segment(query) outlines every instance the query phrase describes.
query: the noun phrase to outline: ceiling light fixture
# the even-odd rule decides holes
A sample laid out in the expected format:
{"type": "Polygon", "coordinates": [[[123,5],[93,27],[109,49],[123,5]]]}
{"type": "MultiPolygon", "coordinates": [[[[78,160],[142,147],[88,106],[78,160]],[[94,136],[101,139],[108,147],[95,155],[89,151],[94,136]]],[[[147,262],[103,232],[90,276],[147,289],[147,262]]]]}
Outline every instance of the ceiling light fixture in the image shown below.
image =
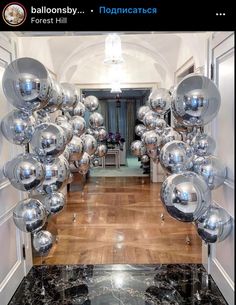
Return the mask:
{"type": "Polygon", "coordinates": [[[122,55],[121,41],[120,37],[116,34],[110,34],[106,37],[105,44],[105,58],[104,63],[109,64],[119,64],[124,62],[122,55]]]}

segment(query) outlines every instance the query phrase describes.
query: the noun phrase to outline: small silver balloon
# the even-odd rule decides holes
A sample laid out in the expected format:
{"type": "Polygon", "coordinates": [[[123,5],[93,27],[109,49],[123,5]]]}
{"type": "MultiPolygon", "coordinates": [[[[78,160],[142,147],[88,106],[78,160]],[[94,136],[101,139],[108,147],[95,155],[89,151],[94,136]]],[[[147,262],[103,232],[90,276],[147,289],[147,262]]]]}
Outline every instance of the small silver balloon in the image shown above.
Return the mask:
{"type": "Polygon", "coordinates": [[[226,178],[227,174],[226,166],[222,163],[220,159],[216,157],[211,155],[211,156],[200,157],[195,159],[194,158],[193,167],[194,172],[200,175],[206,182],[208,186],[211,190],[215,189],[221,186],[224,182],[226,178]]]}
{"type": "Polygon", "coordinates": [[[103,157],[107,154],[107,150],[108,150],[106,145],[104,144],[99,144],[97,147],[96,152],[95,150],[95,155],[99,157],[103,157]]]}
{"type": "Polygon", "coordinates": [[[213,81],[206,77],[202,75],[194,74],[190,74],[183,79],[178,85],[172,96],[172,108],[174,117],[182,124],[185,126],[201,126],[205,125],[214,119],[218,112],[220,107],[221,99],[219,91],[213,81]]]}
{"type": "Polygon", "coordinates": [[[170,109],[171,103],[171,98],[170,94],[168,90],[163,88],[154,88],[149,96],[149,103],[150,107],[152,110],[160,115],[164,114],[166,111],[170,109]]]}
{"type": "Polygon", "coordinates": [[[104,141],[105,140],[107,136],[107,132],[105,128],[106,127],[102,127],[98,128],[98,140],[100,141],[104,141]]]}
{"type": "Polygon", "coordinates": [[[36,125],[38,125],[44,123],[50,123],[51,120],[49,114],[43,109],[39,109],[41,110],[34,111],[33,116],[34,117],[36,121],[36,125]]]}
{"type": "Polygon", "coordinates": [[[146,153],[146,149],[142,141],[138,140],[131,142],[131,146],[130,148],[132,155],[137,156],[135,157],[140,157],[146,153]]]}
{"type": "Polygon", "coordinates": [[[18,145],[24,145],[30,142],[33,136],[35,129],[36,122],[34,117],[30,116],[23,112],[19,110],[13,110],[4,117],[2,118],[1,125],[1,129],[2,133],[7,140],[12,143],[18,145]]]}
{"type": "Polygon", "coordinates": [[[46,199],[46,195],[40,194],[38,194],[34,193],[36,194],[31,193],[30,196],[30,198],[35,199],[41,202],[46,210],[47,216],[48,218],[51,213],[51,208],[48,201],[46,199]]]}
{"type": "Polygon", "coordinates": [[[45,172],[45,177],[41,184],[36,188],[36,191],[41,194],[49,194],[51,193],[59,190],[65,185],[69,175],[69,166],[68,161],[62,156],[60,156],[54,160],[50,163],[48,163],[44,164],[45,172]]]}
{"type": "Polygon", "coordinates": [[[154,149],[147,149],[147,154],[152,160],[152,161],[156,162],[160,160],[159,159],[160,151],[158,147],[154,149]]]}
{"type": "Polygon", "coordinates": [[[171,141],[173,142],[169,142],[162,147],[160,154],[160,162],[163,168],[167,170],[170,173],[178,173],[191,169],[193,165],[193,151],[191,147],[189,145],[182,141],[171,141]]]}
{"type": "Polygon", "coordinates": [[[84,103],[85,107],[89,110],[87,111],[93,112],[97,110],[99,106],[99,102],[97,98],[97,97],[90,95],[91,96],[87,96],[84,100],[84,103]]]}
{"type": "Polygon", "coordinates": [[[150,107],[148,106],[142,106],[138,109],[137,113],[137,117],[139,121],[143,122],[145,114],[149,111],[150,111],[150,107]]]}
{"type": "Polygon", "coordinates": [[[153,129],[157,128],[157,121],[158,117],[157,113],[156,113],[151,110],[146,113],[145,114],[143,120],[144,124],[147,129],[153,129]]]}
{"type": "Polygon", "coordinates": [[[78,102],[76,106],[71,110],[69,112],[70,115],[73,116],[79,116],[84,117],[86,109],[84,104],[82,102],[78,102]]]}
{"type": "Polygon", "coordinates": [[[150,131],[145,132],[142,137],[142,140],[148,150],[156,149],[161,143],[161,138],[154,130],[150,130],[150,131]]]}
{"type": "Polygon", "coordinates": [[[51,248],[52,248],[53,244],[53,238],[52,234],[48,231],[44,230],[41,230],[33,235],[33,246],[36,251],[40,254],[44,254],[48,253],[51,248]]]}
{"type": "Polygon", "coordinates": [[[85,132],[86,128],[86,122],[83,117],[77,116],[73,116],[70,121],[70,122],[72,126],[74,135],[80,136],[81,135],[85,132]]]}
{"type": "Polygon", "coordinates": [[[51,123],[45,123],[38,125],[35,130],[35,132],[31,141],[31,146],[33,150],[37,155],[46,160],[50,160],[58,156],[63,153],[64,150],[66,145],[66,138],[63,129],[59,126],[55,124],[51,123]]]}
{"type": "Polygon", "coordinates": [[[142,137],[143,133],[147,131],[146,127],[144,126],[146,125],[140,124],[139,124],[135,126],[135,134],[140,137],[142,137]]]}
{"type": "Polygon", "coordinates": [[[64,208],[66,200],[64,194],[60,192],[53,192],[45,196],[45,204],[50,207],[50,214],[53,215],[54,215],[60,212],[64,208]]]}
{"type": "Polygon", "coordinates": [[[68,144],[71,140],[73,136],[73,127],[71,123],[65,120],[58,120],[57,123],[57,125],[61,127],[63,129],[66,140],[66,144],[68,144]]]}
{"type": "Polygon", "coordinates": [[[32,58],[24,57],[23,58],[19,58],[11,62],[6,68],[4,72],[2,80],[3,90],[5,95],[7,99],[13,106],[26,112],[32,113],[32,111],[42,108],[47,105],[50,94],[51,86],[51,80],[48,72],[42,63],[32,58]]]}
{"type": "Polygon", "coordinates": [[[18,229],[19,229],[24,232],[34,232],[37,230],[41,229],[44,225],[46,221],[47,217],[47,212],[45,208],[42,203],[38,200],[30,198],[21,201],[17,203],[17,204],[13,211],[13,218],[14,222],[18,229]]]}
{"type": "Polygon", "coordinates": [[[192,140],[191,144],[194,150],[194,153],[199,156],[204,156],[211,155],[214,153],[216,146],[215,140],[210,136],[204,133],[197,134],[192,140]]]}
{"type": "Polygon", "coordinates": [[[231,216],[229,215],[227,211],[220,207],[214,205],[210,205],[208,209],[196,220],[195,225],[198,233],[201,238],[207,243],[213,243],[220,242],[224,240],[228,237],[232,230],[233,226],[233,220],[231,216]]]}
{"type": "Polygon", "coordinates": [[[163,183],[161,189],[161,199],[164,206],[169,214],[174,218],[181,221],[186,222],[191,222],[197,220],[207,209],[210,204],[211,200],[211,192],[204,180],[199,176],[192,172],[185,172],[183,173],[170,175],[163,183]]]}
{"type": "Polygon", "coordinates": [[[56,80],[52,79],[51,80],[51,88],[50,95],[48,100],[48,104],[44,107],[44,110],[49,113],[52,113],[58,110],[59,110],[60,107],[62,103],[63,93],[62,89],[60,85],[56,80]]]}
{"type": "Polygon", "coordinates": [[[90,155],[93,155],[95,152],[97,148],[97,143],[96,139],[92,136],[90,135],[84,135],[83,140],[82,138],[84,145],[84,152],[86,152],[90,155]]]}
{"type": "Polygon", "coordinates": [[[65,112],[70,111],[72,111],[75,107],[77,103],[77,98],[75,93],[75,89],[73,85],[71,84],[66,83],[62,83],[60,84],[63,92],[62,101],[61,105],[60,106],[61,110],[65,112]]]}
{"type": "Polygon", "coordinates": [[[69,153],[69,162],[77,161],[81,159],[82,155],[83,155],[84,149],[83,141],[78,136],[74,135],[72,139],[68,144],[67,146],[69,153]]]}
{"type": "Polygon", "coordinates": [[[91,128],[95,128],[94,129],[102,126],[104,122],[103,116],[99,113],[97,112],[93,112],[89,117],[89,124],[91,128]]]}
{"type": "Polygon", "coordinates": [[[92,162],[93,167],[96,167],[94,168],[99,167],[99,159],[95,158],[92,162]]]}
{"type": "Polygon", "coordinates": [[[141,162],[144,163],[148,163],[150,160],[149,156],[145,154],[146,155],[141,156],[141,162]]]}
{"type": "Polygon", "coordinates": [[[164,129],[162,135],[162,145],[164,145],[169,142],[176,140],[180,141],[181,139],[181,135],[171,127],[167,127],[165,128],[164,129]]]}
{"type": "Polygon", "coordinates": [[[22,191],[28,191],[32,190],[38,186],[43,180],[45,175],[43,167],[36,155],[30,154],[20,154],[13,159],[7,162],[4,166],[3,171],[4,175],[8,178],[11,183],[13,187],[22,191]]]}
{"type": "Polygon", "coordinates": [[[86,152],[84,152],[80,160],[79,161],[75,161],[74,164],[80,174],[85,175],[88,171],[90,167],[90,155],[86,152]]]}

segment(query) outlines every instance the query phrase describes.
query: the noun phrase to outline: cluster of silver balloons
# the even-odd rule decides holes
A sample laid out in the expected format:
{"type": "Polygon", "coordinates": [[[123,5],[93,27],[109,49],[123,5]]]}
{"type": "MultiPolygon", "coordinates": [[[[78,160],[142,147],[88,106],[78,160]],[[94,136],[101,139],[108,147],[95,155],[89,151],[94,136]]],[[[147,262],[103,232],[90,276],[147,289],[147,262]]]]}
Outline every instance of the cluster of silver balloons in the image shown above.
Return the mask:
{"type": "Polygon", "coordinates": [[[66,83],[59,83],[50,77],[49,73],[42,63],[34,59],[25,57],[17,59],[6,67],[2,81],[4,93],[8,101],[16,108],[6,115],[1,122],[1,131],[5,138],[10,142],[17,145],[28,146],[27,152],[20,154],[5,164],[3,172],[13,186],[19,190],[28,192],[29,198],[21,201],[17,204],[13,212],[13,218],[16,225],[21,231],[33,233],[33,247],[41,254],[47,253],[53,245],[53,238],[51,233],[42,229],[49,217],[61,211],[65,205],[66,201],[65,196],[60,191],[71,179],[72,174],[70,170],[71,163],[75,166],[78,172],[85,175],[91,166],[100,164],[98,158],[106,154],[107,148],[102,142],[106,137],[106,130],[103,124],[104,120],[100,113],[96,112],[99,106],[98,98],[91,96],[81,99],[74,85],[66,83]],[[91,112],[89,119],[90,128],[86,128],[84,117],[86,109],[91,112]],[[63,112],[52,121],[50,114],[59,110],[63,112]]]}
{"type": "Polygon", "coordinates": [[[139,141],[134,141],[131,145],[131,150],[134,155],[146,160],[150,158],[155,162],[159,161],[167,176],[161,187],[161,199],[166,210],[172,217],[180,221],[187,222],[194,222],[198,233],[203,240],[207,243],[213,243],[222,241],[229,235],[232,229],[232,217],[222,208],[213,203],[211,197],[211,191],[223,185],[227,175],[226,167],[219,158],[213,155],[216,145],[214,139],[203,131],[204,126],[213,120],[216,116],[220,107],[221,99],[219,91],[214,83],[208,78],[204,76],[196,74],[191,74],[183,79],[173,90],[171,93],[164,89],[157,89],[153,90],[149,97],[147,105],[140,107],[137,113],[137,118],[144,123],[135,127],[135,132],[142,139],[139,141]],[[174,127],[167,126],[162,116],[169,109],[171,109],[175,122],[174,127]]]}

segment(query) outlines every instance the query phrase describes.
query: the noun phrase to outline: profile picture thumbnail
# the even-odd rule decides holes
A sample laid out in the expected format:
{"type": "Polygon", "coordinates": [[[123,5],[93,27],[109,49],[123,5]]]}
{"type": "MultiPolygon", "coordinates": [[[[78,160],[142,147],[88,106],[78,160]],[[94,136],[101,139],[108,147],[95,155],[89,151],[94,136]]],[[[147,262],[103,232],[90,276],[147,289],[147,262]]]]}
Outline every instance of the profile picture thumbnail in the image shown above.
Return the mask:
{"type": "Polygon", "coordinates": [[[19,26],[24,23],[25,20],[27,15],[25,7],[21,4],[17,2],[13,2],[6,5],[3,10],[2,16],[5,22],[10,26],[19,26]]]}

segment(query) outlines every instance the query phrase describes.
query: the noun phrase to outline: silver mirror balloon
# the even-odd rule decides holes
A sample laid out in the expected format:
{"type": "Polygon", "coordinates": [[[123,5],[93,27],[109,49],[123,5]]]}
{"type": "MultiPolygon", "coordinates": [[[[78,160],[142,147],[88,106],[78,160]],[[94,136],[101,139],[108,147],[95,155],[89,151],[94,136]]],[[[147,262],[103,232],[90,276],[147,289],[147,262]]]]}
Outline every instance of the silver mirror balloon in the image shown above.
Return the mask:
{"type": "Polygon", "coordinates": [[[1,129],[2,133],[7,140],[12,143],[18,145],[24,145],[30,142],[33,136],[35,129],[36,121],[34,117],[29,115],[24,112],[20,110],[13,110],[4,117],[3,118],[1,122],[1,129]]]}
{"type": "Polygon", "coordinates": [[[50,94],[47,105],[43,108],[46,112],[51,113],[52,113],[60,109],[62,103],[63,93],[61,85],[55,80],[53,79],[51,79],[51,89],[50,94]]]}
{"type": "Polygon", "coordinates": [[[85,105],[81,102],[78,102],[76,106],[74,107],[76,108],[71,109],[69,112],[70,115],[73,116],[79,116],[84,117],[86,109],[85,105]]]}
{"type": "Polygon", "coordinates": [[[103,126],[104,121],[103,117],[100,113],[96,112],[94,112],[90,115],[89,119],[89,123],[90,127],[96,129],[94,128],[99,128],[99,127],[103,126]]]}
{"type": "Polygon", "coordinates": [[[140,157],[146,153],[146,149],[142,141],[138,140],[137,140],[131,143],[131,151],[132,155],[137,156],[135,157],[140,157]]]}
{"type": "Polygon", "coordinates": [[[74,162],[76,168],[77,168],[79,173],[83,175],[87,174],[88,171],[90,166],[90,155],[86,152],[84,152],[80,160],[75,162],[75,164],[74,162]]]}
{"type": "Polygon", "coordinates": [[[83,142],[79,136],[74,135],[72,139],[67,146],[69,153],[69,162],[77,161],[80,160],[83,154],[84,150],[84,146],[83,142]]]}
{"type": "Polygon", "coordinates": [[[216,146],[215,140],[210,136],[204,133],[199,133],[201,134],[197,134],[192,140],[191,144],[192,148],[193,146],[194,152],[197,156],[204,156],[211,155],[214,153],[216,146]]]}
{"type": "Polygon", "coordinates": [[[65,112],[69,111],[73,111],[74,107],[75,108],[77,101],[76,89],[75,88],[72,84],[66,83],[61,83],[62,92],[63,92],[62,98],[62,102],[60,106],[61,110],[65,112]]]}
{"type": "Polygon", "coordinates": [[[150,107],[148,106],[142,106],[138,109],[137,114],[137,116],[138,120],[142,122],[144,121],[144,117],[147,112],[150,111],[150,107]]]}
{"type": "Polygon", "coordinates": [[[33,244],[34,248],[39,254],[44,255],[42,254],[46,254],[49,252],[53,245],[53,238],[52,234],[48,231],[44,230],[38,232],[33,235],[33,244]]]}
{"type": "Polygon", "coordinates": [[[85,132],[86,128],[86,122],[83,117],[77,116],[73,116],[70,121],[70,122],[72,126],[74,136],[75,135],[79,136],[83,134],[85,132]]]}
{"type": "Polygon", "coordinates": [[[170,94],[168,90],[163,88],[155,88],[157,89],[153,89],[150,95],[148,100],[150,107],[152,110],[160,115],[162,115],[167,112],[166,111],[170,109],[171,103],[171,98],[170,94]]]}
{"type": "Polygon", "coordinates": [[[89,155],[93,155],[95,152],[97,148],[97,142],[95,138],[93,136],[89,135],[84,135],[83,139],[81,140],[83,140],[84,152],[88,153],[89,155]]]}
{"type": "Polygon", "coordinates": [[[88,111],[93,112],[97,110],[99,106],[99,102],[97,98],[97,97],[90,95],[92,96],[87,96],[84,100],[84,104],[88,111]]]}

